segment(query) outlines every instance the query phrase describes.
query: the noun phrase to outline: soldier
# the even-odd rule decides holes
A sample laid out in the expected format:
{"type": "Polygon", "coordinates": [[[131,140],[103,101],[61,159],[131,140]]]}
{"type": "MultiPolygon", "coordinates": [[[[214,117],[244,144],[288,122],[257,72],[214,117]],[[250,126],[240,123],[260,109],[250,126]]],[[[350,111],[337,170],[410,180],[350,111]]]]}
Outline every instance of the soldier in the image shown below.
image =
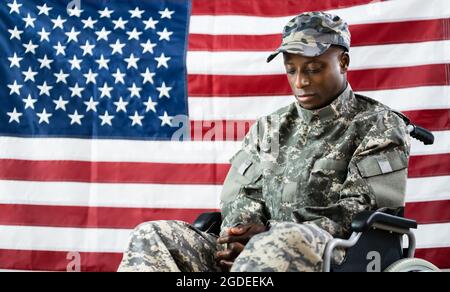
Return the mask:
{"type": "MultiPolygon", "coordinates": [[[[282,45],[268,59],[268,63],[282,52],[289,83],[296,98],[295,102],[257,121],[245,138],[241,149],[231,159],[232,166],[225,181],[221,197],[221,207],[223,220],[220,238],[197,230],[186,223],[175,221],[163,221],[144,223],[136,229],[131,238],[129,248],[125,253],[120,270],[181,271],[321,271],[323,254],[326,243],[334,237],[345,238],[349,236],[351,220],[360,211],[403,206],[410,144],[406,128],[405,117],[373,99],[355,94],[346,79],[349,62],[350,35],[347,24],[338,16],[320,12],[309,12],[296,16],[284,28],[282,45]]],[[[340,263],[344,256],[344,251],[336,250],[334,260],[340,263]]]]}

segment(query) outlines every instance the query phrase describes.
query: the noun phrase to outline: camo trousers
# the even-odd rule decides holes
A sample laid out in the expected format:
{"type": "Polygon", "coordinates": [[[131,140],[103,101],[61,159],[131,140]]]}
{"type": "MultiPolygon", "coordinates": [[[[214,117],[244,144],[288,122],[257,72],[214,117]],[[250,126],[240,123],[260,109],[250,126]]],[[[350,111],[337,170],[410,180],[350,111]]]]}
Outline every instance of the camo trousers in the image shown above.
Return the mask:
{"type": "MultiPolygon", "coordinates": [[[[120,272],[135,271],[179,271],[188,272],[221,271],[215,260],[215,253],[219,250],[224,250],[223,246],[216,243],[217,237],[207,233],[199,231],[187,223],[178,221],[154,221],[139,225],[132,233],[127,250],[124,254],[119,268],[120,272]]],[[[236,260],[231,270],[240,272],[249,271],[255,272],[260,271],[275,271],[279,272],[286,271],[322,271],[322,257],[326,243],[333,238],[330,234],[312,224],[301,224],[285,222],[273,225],[269,231],[254,236],[248,243],[243,251],[236,260]]],[[[343,257],[343,252],[339,251],[334,254],[335,259],[340,262],[343,257]]]]}

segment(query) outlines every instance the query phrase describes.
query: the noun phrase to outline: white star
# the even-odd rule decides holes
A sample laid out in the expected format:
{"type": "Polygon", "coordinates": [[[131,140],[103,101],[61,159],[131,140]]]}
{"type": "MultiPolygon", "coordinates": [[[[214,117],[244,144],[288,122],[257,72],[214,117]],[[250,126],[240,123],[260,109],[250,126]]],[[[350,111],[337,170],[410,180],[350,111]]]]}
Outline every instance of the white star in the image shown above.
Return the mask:
{"type": "Polygon", "coordinates": [[[17,26],[15,26],[13,30],[11,29],[10,29],[7,31],[11,34],[10,39],[11,41],[14,38],[18,39],[20,42],[21,38],[20,35],[24,32],[19,30],[18,31],[17,26]]]}
{"type": "Polygon", "coordinates": [[[26,29],[29,25],[30,26],[34,28],[35,27],[34,20],[35,22],[36,18],[31,18],[30,14],[28,13],[26,18],[22,19],[25,21],[25,27],[26,29]]]}
{"type": "Polygon", "coordinates": [[[130,40],[134,39],[139,41],[139,37],[142,33],[143,32],[138,32],[136,28],[134,28],[133,31],[129,32],[126,32],[129,36],[128,40],[130,40]]]}
{"type": "Polygon", "coordinates": [[[48,32],[43,28],[42,28],[41,32],[39,32],[37,33],[41,36],[40,41],[41,43],[43,40],[47,40],[45,41],[50,42],[49,35],[51,34],[48,32]]]}
{"type": "Polygon", "coordinates": [[[10,68],[15,67],[13,66],[17,66],[20,70],[20,61],[24,59],[23,58],[19,58],[15,52],[13,57],[8,57],[8,59],[10,62],[10,68]]]}
{"type": "Polygon", "coordinates": [[[156,74],[149,71],[149,67],[148,69],[147,67],[145,73],[141,73],[141,76],[144,77],[143,83],[141,84],[144,84],[148,82],[152,84],[154,84],[153,78],[156,74]]]}
{"type": "Polygon", "coordinates": [[[84,76],[86,79],[86,84],[89,84],[91,82],[94,84],[96,84],[96,78],[98,75],[97,73],[93,73],[91,69],[88,70],[90,71],[86,74],[84,74],[84,76]]]}
{"type": "Polygon", "coordinates": [[[48,16],[49,16],[49,11],[53,9],[54,8],[47,7],[47,5],[45,4],[42,6],[38,6],[36,7],[40,10],[39,11],[38,15],[44,14],[48,16]]]}
{"type": "Polygon", "coordinates": [[[71,97],[73,97],[77,96],[81,98],[82,98],[82,93],[84,90],[84,88],[83,87],[79,87],[77,82],[74,87],[69,87],[69,90],[72,92],[71,97]]]}
{"type": "Polygon", "coordinates": [[[38,46],[39,45],[34,45],[31,40],[30,40],[28,44],[23,44],[23,45],[26,49],[25,54],[29,52],[32,52],[30,53],[35,54],[35,50],[38,46]]]}
{"type": "Polygon", "coordinates": [[[53,115],[48,113],[47,114],[45,107],[42,112],[43,113],[37,113],[37,115],[40,119],[39,120],[39,124],[43,123],[44,122],[48,124],[50,123],[49,120],[49,118],[53,115]]]}
{"type": "Polygon", "coordinates": [[[128,22],[129,21],[124,21],[121,16],[118,20],[114,20],[112,21],[115,25],[114,29],[118,29],[119,28],[125,30],[125,26],[128,22]]]}
{"type": "Polygon", "coordinates": [[[16,108],[14,108],[13,112],[7,112],[7,115],[10,116],[9,123],[12,123],[14,121],[18,123],[19,125],[20,123],[20,117],[24,114],[17,112],[16,108]]]}
{"type": "Polygon", "coordinates": [[[86,20],[81,20],[84,24],[83,28],[89,28],[94,29],[94,25],[99,21],[95,20],[91,20],[93,19],[90,17],[86,20]]]}
{"type": "Polygon", "coordinates": [[[115,78],[115,84],[120,83],[125,84],[125,82],[123,78],[126,74],[120,72],[119,68],[117,68],[117,72],[112,74],[115,78]]]}
{"type": "Polygon", "coordinates": [[[52,59],[48,59],[46,54],[45,56],[44,54],[44,58],[43,59],[39,59],[38,57],[38,62],[41,63],[40,69],[44,68],[45,67],[49,69],[50,71],[51,69],[51,68],[50,64],[54,62],[52,59]]]}
{"type": "Polygon", "coordinates": [[[37,99],[32,99],[30,94],[29,94],[27,99],[22,99],[22,100],[25,104],[25,109],[27,109],[29,107],[33,109],[34,109],[34,103],[38,102],[37,101],[37,99]]]}
{"type": "Polygon", "coordinates": [[[105,111],[104,115],[99,115],[99,117],[102,121],[101,126],[104,126],[106,124],[110,126],[112,126],[112,118],[113,120],[114,116],[109,116],[108,111],[105,111]]]}
{"type": "Polygon", "coordinates": [[[167,87],[164,81],[162,85],[160,86],[162,87],[157,87],[157,91],[161,92],[160,93],[159,96],[159,98],[165,97],[170,98],[170,96],[169,91],[172,90],[172,87],[167,87]]]}
{"type": "Polygon", "coordinates": [[[142,126],[142,119],[144,119],[144,116],[139,116],[137,111],[136,110],[134,116],[129,116],[129,117],[132,121],[132,126],[136,125],[137,124],[141,126],[142,126]]]}
{"type": "Polygon", "coordinates": [[[152,101],[151,97],[149,97],[147,102],[144,102],[144,103],[146,106],[146,112],[150,111],[150,110],[154,112],[155,114],[156,112],[156,107],[157,103],[152,101]]]}
{"type": "Polygon", "coordinates": [[[74,68],[78,68],[76,69],[81,70],[81,65],[80,65],[83,60],[81,59],[77,59],[76,55],[74,55],[72,60],[68,60],[68,61],[71,65],[71,70],[74,70],[74,68]]]}
{"type": "Polygon", "coordinates": [[[101,98],[105,96],[109,97],[110,99],[111,97],[111,93],[110,93],[113,89],[112,87],[108,87],[108,84],[105,82],[103,87],[98,89],[101,91],[101,98]]]}
{"type": "Polygon", "coordinates": [[[70,32],[66,32],[65,34],[66,34],[68,38],[67,43],[69,43],[71,41],[78,42],[78,35],[81,33],[76,31],[75,30],[73,26],[70,32]]]}
{"type": "Polygon", "coordinates": [[[104,7],[106,8],[103,10],[99,10],[98,13],[100,14],[100,18],[101,18],[105,17],[110,18],[112,13],[114,13],[114,10],[109,10],[108,7],[104,7]]]}
{"type": "Polygon", "coordinates": [[[15,79],[14,84],[6,85],[11,89],[9,94],[12,95],[14,93],[15,93],[20,96],[20,89],[24,86],[22,85],[18,85],[16,80],[15,79]]]}
{"type": "Polygon", "coordinates": [[[85,115],[79,115],[76,109],[72,115],[69,114],[68,116],[71,118],[71,122],[70,124],[72,125],[76,123],[77,124],[82,125],[81,120],[84,116],[85,115]]]}
{"type": "Polygon", "coordinates": [[[63,82],[61,83],[67,84],[67,81],[66,80],[69,75],[70,74],[65,74],[62,69],[61,69],[59,73],[54,73],[54,76],[57,77],[56,83],[63,82]]]}
{"type": "Polygon", "coordinates": [[[97,32],[94,33],[98,35],[97,41],[102,40],[100,39],[105,39],[103,40],[108,41],[108,36],[111,32],[112,31],[107,31],[104,26],[101,31],[97,32]]]}
{"type": "Polygon", "coordinates": [[[62,96],[60,96],[58,100],[54,100],[52,101],[56,104],[55,111],[59,109],[63,109],[61,110],[66,111],[66,107],[65,107],[68,102],[69,104],[69,101],[63,100],[62,96]]]}
{"type": "Polygon", "coordinates": [[[129,58],[125,58],[124,60],[128,63],[127,69],[131,69],[129,68],[134,67],[135,69],[139,69],[138,68],[137,62],[141,59],[138,58],[136,58],[135,59],[134,54],[131,54],[129,58]]]}
{"type": "Polygon", "coordinates": [[[64,30],[64,24],[67,20],[66,19],[62,19],[60,15],[59,14],[57,19],[54,19],[50,20],[54,23],[53,30],[57,28],[59,28],[63,30],[64,30]]]}
{"type": "Polygon", "coordinates": [[[138,10],[140,9],[137,7],[133,10],[129,10],[130,15],[131,13],[131,18],[141,18],[143,13],[146,11],[142,10],[138,10]]]}
{"type": "Polygon", "coordinates": [[[122,97],[121,96],[118,102],[114,102],[114,104],[115,104],[117,108],[116,107],[116,112],[118,112],[122,110],[122,111],[126,113],[127,112],[126,107],[128,104],[128,102],[124,102],[122,97]]]}
{"type": "Polygon", "coordinates": [[[70,17],[71,16],[80,17],[82,12],[84,12],[84,10],[82,10],[76,5],[74,5],[74,8],[68,9],[67,10],[67,11],[70,17]]]}
{"type": "Polygon", "coordinates": [[[28,99],[22,99],[22,100],[25,104],[25,109],[29,108],[29,107],[33,109],[34,111],[34,103],[38,102],[37,101],[37,99],[32,99],[31,94],[29,94],[27,98],[28,99]]]}
{"type": "Polygon", "coordinates": [[[174,33],[169,31],[168,32],[167,28],[163,28],[165,29],[161,32],[157,32],[158,35],[160,36],[159,41],[164,40],[170,41],[170,36],[174,33]]]}
{"type": "Polygon", "coordinates": [[[86,112],[89,112],[91,110],[95,112],[97,112],[97,108],[96,108],[99,103],[99,102],[94,101],[92,96],[91,98],[90,96],[90,100],[88,102],[84,102],[84,103],[87,107],[86,112]]]}
{"type": "Polygon", "coordinates": [[[66,54],[65,55],[65,50],[66,46],[62,46],[60,42],[59,41],[57,46],[53,46],[53,47],[56,51],[56,56],[58,56],[60,54],[65,56],[66,54]]]}
{"type": "Polygon", "coordinates": [[[86,41],[85,45],[84,46],[80,46],[81,49],[83,49],[83,56],[85,56],[87,54],[91,55],[92,57],[93,53],[92,51],[95,46],[96,45],[91,45],[90,46],[89,41],[86,41]]]}
{"type": "Polygon", "coordinates": [[[159,62],[158,63],[157,68],[160,68],[162,66],[166,68],[168,68],[168,64],[167,61],[168,61],[172,58],[168,57],[165,57],[164,53],[162,53],[160,57],[154,58],[154,59],[159,62]]]}
{"type": "Polygon", "coordinates": [[[10,11],[9,14],[12,14],[13,12],[17,12],[15,13],[20,14],[20,10],[18,9],[24,4],[19,4],[15,0],[13,1],[15,2],[11,3],[6,4],[10,7],[10,11]]]}
{"type": "Polygon", "coordinates": [[[165,125],[172,126],[172,121],[173,117],[169,116],[168,115],[166,111],[164,111],[164,115],[163,116],[159,116],[159,118],[162,122],[161,123],[161,127],[165,125]]]}
{"type": "Polygon", "coordinates": [[[24,71],[22,72],[25,77],[24,82],[28,81],[26,80],[30,80],[34,82],[35,82],[35,80],[34,76],[38,74],[38,72],[36,72],[32,71],[31,66],[30,68],[29,66],[28,71],[24,71]]]}
{"type": "Polygon", "coordinates": [[[132,87],[130,87],[129,86],[128,91],[130,91],[131,95],[131,97],[138,96],[136,97],[140,98],[140,90],[141,92],[142,88],[137,87],[135,83],[133,83],[132,87]]]}
{"type": "Polygon", "coordinates": [[[143,51],[142,54],[146,54],[144,53],[148,52],[152,54],[154,53],[153,48],[158,45],[151,43],[150,39],[149,41],[148,39],[146,43],[143,43],[139,44],[143,47],[143,51]]]}
{"type": "Polygon", "coordinates": [[[161,14],[161,19],[166,18],[170,19],[173,17],[171,17],[174,12],[175,14],[175,11],[169,11],[167,7],[164,11],[160,11],[157,13],[161,14]]]}
{"type": "Polygon", "coordinates": [[[108,63],[111,61],[108,59],[104,59],[104,58],[103,54],[102,54],[100,59],[94,61],[99,64],[99,69],[104,68],[108,70],[109,70],[108,63]]]}
{"type": "Polygon", "coordinates": [[[50,90],[53,89],[53,86],[48,86],[45,80],[44,82],[41,86],[37,86],[40,90],[39,96],[40,94],[40,96],[44,94],[50,97],[50,90]]]}
{"type": "Polygon", "coordinates": [[[122,52],[123,47],[125,47],[125,44],[120,43],[119,39],[118,38],[115,44],[110,44],[110,46],[113,50],[111,54],[112,55],[116,54],[114,53],[119,53],[121,55],[123,54],[123,50],[122,52]]]}
{"type": "Polygon", "coordinates": [[[146,25],[145,30],[148,30],[149,28],[154,29],[156,29],[156,24],[160,22],[158,21],[153,20],[153,18],[149,18],[147,21],[143,21],[144,24],[146,25]]]}

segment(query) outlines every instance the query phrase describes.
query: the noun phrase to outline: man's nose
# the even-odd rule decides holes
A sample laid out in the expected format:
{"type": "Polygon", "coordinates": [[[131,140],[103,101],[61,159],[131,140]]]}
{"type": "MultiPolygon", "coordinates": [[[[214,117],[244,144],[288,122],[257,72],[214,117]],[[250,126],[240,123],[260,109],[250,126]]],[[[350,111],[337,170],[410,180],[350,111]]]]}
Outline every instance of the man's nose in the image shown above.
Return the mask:
{"type": "Polygon", "coordinates": [[[310,85],[310,80],[306,76],[302,74],[298,74],[296,80],[295,85],[297,89],[300,89],[310,85]]]}

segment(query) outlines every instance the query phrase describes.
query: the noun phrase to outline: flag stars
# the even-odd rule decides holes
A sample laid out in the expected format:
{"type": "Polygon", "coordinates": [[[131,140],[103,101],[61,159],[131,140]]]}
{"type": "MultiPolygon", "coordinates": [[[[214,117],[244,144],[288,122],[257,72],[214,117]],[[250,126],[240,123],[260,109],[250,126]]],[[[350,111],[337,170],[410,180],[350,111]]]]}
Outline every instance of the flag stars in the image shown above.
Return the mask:
{"type": "Polygon", "coordinates": [[[19,30],[18,29],[16,25],[14,28],[15,29],[9,29],[8,32],[9,32],[11,36],[10,35],[10,40],[14,39],[15,38],[19,40],[20,42],[21,40],[21,34],[24,32],[19,30]]]}
{"type": "Polygon", "coordinates": [[[153,78],[156,74],[149,71],[149,67],[148,69],[147,67],[145,73],[141,73],[141,76],[144,78],[143,83],[144,84],[146,84],[148,82],[152,84],[154,84],[153,78]]]}
{"type": "Polygon", "coordinates": [[[170,94],[169,93],[171,89],[172,91],[172,87],[167,87],[164,81],[161,86],[162,87],[157,87],[157,91],[159,91],[160,92],[159,97],[160,98],[165,97],[170,98],[170,94]]]}
{"type": "Polygon", "coordinates": [[[20,70],[20,61],[24,60],[22,59],[24,58],[19,58],[15,52],[13,57],[8,57],[8,59],[10,62],[10,68],[15,67],[13,66],[17,66],[20,70]]]}
{"type": "Polygon", "coordinates": [[[118,20],[114,20],[112,21],[115,25],[114,29],[116,29],[114,30],[121,28],[119,29],[125,30],[125,26],[128,22],[129,21],[124,21],[121,16],[118,20]]]}
{"type": "Polygon", "coordinates": [[[24,46],[26,50],[25,49],[25,54],[29,52],[31,52],[33,54],[37,53],[35,52],[36,48],[38,48],[38,45],[34,45],[31,40],[30,40],[28,44],[23,44],[23,46],[24,46]]]}
{"type": "Polygon", "coordinates": [[[139,7],[137,7],[133,10],[129,10],[130,15],[131,13],[131,18],[140,18],[138,19],[142,18],[142,14],[146,11],[142,10],[139,10],[139,7]]]}
{"type": "Polygon", "coordinates": [[[20,7],[24,4],[18,4],[16,0],[14,0],[14,1],[15,2],[11,3],[6,4],[10,7],[10,10],[9,14],[12,14],[14,12],[18,14],[20,14],[20,7]]]}
{"type": "Polygon", "coordinates": [[[137,96],[136,97],[140,98],[140,90],[141,92],[142,88],[137,87],[135,83],[133,83],[132,87],[130,87],[129,86],[128,91],[130,91],[131,97],[137,96]]]}
{"type": "Polygon", "coordinates": [[[143,22],[146,26],[145,25],[145,30],[147,30],[151,28],[152,29],[156,29],[156,24],[160,22],[152,19],[154,18],[150,18],[146,21],[143,21],[143,22]]]}
{"type": "Polygon", "coordinates": [[[136,110],[135,113],[133,116],[129,116],[129,117],[132,121],[132,126],[138,125],[142,126],[142,121],[144,118],[144,116],[140,116],[136,110]]]}
{"type": "Polygon", "coordinates": [[[98,89],[101,91],[101,98],[106,97],[111,98],[111,92],[113,89],[112,87],[108,87],[108,85],[105,81],[104,86],[98,89]]]}
{"type": "Polygon", "coordinates": [[[100,103],[95,101],[94,102],[93,97],[90,97],[90,100],[88,102],[84,102],[84,104],[85,104],[87,108],[86,107],[86,112],[89,112],[91,109],[93,112],[97,112],[97,105],[100,103]]]}
{"type": "Polygon", "coordinates": [[[82,21],[84,25],[83,27],[84,29],[89,28],[94,29],[94,25],[99,21],[95,20],[91,20],[93,19],[90,17],[88,19],[84,19],[80,20],[82,21]]]}
{"type": "Polygon", "coordinates": [[[71,70],[74,70],[75,68],[79,70],[81,70],[81,65],[82,59],[78,59],[74,54],[73,59],[67,61],[71,64],[71,70]]]}
{"type": "Polygon", "coordinates": [[[119,69],[118,67],[116,73],[113,73],[112,76],[114,76],[115,80],[115,84],[120,83],[125,84],[124,78],[123,77],[127,74],[121,73],[121,71],[119,69]]]}
{"type": "Polygon", "coordinates": [[[46,95],[50,97],[50,90],[53,89],[53,86],[48,86],[46,81],[44,81],[44,82],[41,86],[37,86],[40,91],[39,95],[42,96],[42,95],[46,95]]]}
{"type": "Polygon", "coordinates": [[[133,68],[138,69],[138,67],[137,63],[140,59],[139,58],[135,58],[134,55],[135,54],[131,54],[129,58],[125,58],[124,60],[128,63],[127,68],[128,69],[133,68]]]}
{"type": "Polygon", "coordinates": [[[157,103],[152,101],[151,97],[149,97],[147,102],[142,103],[145,105],[146,105],[146,112],[149,112],[150,110],[155,113],[156,113],[156,107],[157,103]]]}
{"type": "Polygon", "coordinates": [[[84,115],[80,115],[76,109],[73,114],[70,114],[68,115],[71,120],[70,124],[72,125],[75,124],[82,125],[81,119],[85,116],[84,115]]]}
{"type": "Polygon", "coordinates": [[[67,10],[67,11],[70,17],[71,16],[79,17],[82,15],[80,14],[84,12],[84,10],[81,10],[79,6],[78,8],[78,5],[74,5],[74,8],[68,9],[67,10]]]}
{"type": "Polygon", "coordinates": [[[66,111],[66,104],[70,102],[65,100],[64,100],[61,95],[58,100],[53,100],[53,101],[55,104],[56,105],[55,110],[62,109],[60,110],[66,111]]]}
{"type": "Polygon", "coordinates": [[[45,68],[49,68],[47,69],[51,70],[51,66],[50,66],[54,61],[52,59],[48,59],[46,54],[45,56],[44,54],[44,58],[42,59],[38,58],[38,62],[42,65],[40,65],[40,69],[45,68]]]}
{"type": "Polygon", "coordinates": [[[28,71],[23,71],[22,73],[25,77],[24,82],[29,81],[27,80],[32,80],[30,81],[35,82],[35,78],[34,77],[39,73],[37,72],[32,71],[31,66],[30,68],[29,66],[28,71]]]}
{"type": "Polygon", "coordinates": [[[47,6],[47,4],[42,5],[44,6],[37,6],[37,7],[39,10],[38,16],[39,15],[43,14],[49,16],[49,13],[53,8],[47,6]]]}
{"type": "Polygon", "coordinates": [[[66,46],[62,46],[62,45],[59,41],[58,44],[55,46],[52,47],[56,50],[56,56],[58,56],[60,54],[64,56],[67,54],[65,52],[66,46]]]}
{"type": "Polygon", "coordinates": [[[128,104],[128,102],[124,102],[122,97],[121,96],[118,102],[114,102],[114,105],[116,105],[116,112],[118,112],[122,111],[126,113],[127,112],[126,107],[128,104]]]}
{"type": "Polygon", "coordinates": [[[139,44],[143,47],[143,51],[142,54],[146,54],[144,53],[148,52],[152,54],[154,53],[153,48],[158,45],[151,43],[150,39],[149,41],[148,39],[146,43],[143,43],[139,44]]]}
{"type": "Polygon", "coordinates": [[[35,23],[36,18],[32,18],[28,12],[26,19],[25,17],[23,20],[24,22],[25,20],[25,28],[27,28],[29,26],[33,28],[35,27],[34,21],[35,23]]]}
{"type": "Polygon", "coordinates": [[[75,29],[73,26],[70,32],[66,32],[65,34],[66,34],[68,38],[67,43],[72,42],[70,41],[78,42],[78,36],[80,33],[79,31],[75,31],[75,29]]]}
{"type": "Polygon", "coordinates": [[[93,55],[93,51],[92,51],[95,47],[95,45],[92,45],[88,42],[90,41],[86,41],[85,45],[84,46],[80,46],[80,47],[83,51],[83,56],[87,55],[88,54],[92,56],[93,55]]]}
{"type": "Polygon", "coordinates": [[[108,7],[104,7],[106,8],[103,10],[98,11],[99,15],[100,13],[100,18],[105,18],[103,17],[110,18],[111,18],[111,14],[114,13],[114,10],[109,10],[108,7]]]}
{"type": "Polygon", "coordinates": [[[97,36],[97,41],[102,40],[108,41],[108,36],[111,32],[112,31],[107,31],[104,26],[101,31],[96,31],[95,34],[97,34],[98,38],[97,36]]]}
{"type": "Polygon", "coordinates": [[[98,75],[97,73],[93,73],[91,69],[88,70],[90,71],[86,74],[83,74],[83,75],[86,79],[86,84],[87,84],[91,83],[96,84],[96,78],[98,75]]]}
{"type": "Polygon", "coordinates": [[[56,83],[63,82],[61,83],[67,84],[67,80],[66,80],[69,75],[70,74],[65,74],[61,68],[59,73],[54,73],[54,76],[57,78],[56,83]]]}
{"type": "Polygon", "coordinates": [[[169,31],[168,32],[167,28],[163,28],[165,29],[161,32],[157,32],[158,35],[160,36],[159,41],[165,40],[170,41],[170,36],[174,33],[169,31]]]}
{"type": "Polygon", "coordinates": [[[43,113],[37,113],[37,115],[39,118],[39,122],[38,122],[39,124],[44,123],[50,124],[49,119],[52,115],[52,114],[46,112],[46,111],[45,107],[42,112],[43,113]]]}
{"type": "Polygon", "coordinates": [[[166,19],[170,19],[172,18],[172,14],[176,13],[174,12],[176,11],[171,11],[167,8],[165,8],[165,10],[157,12],[161,15],[161,19],[168,18],[166,19]]]}
{"type": "Polygon", "coordinates": [[[7,112],[7,115],[10,117],[9,122],[9,123],[16,122],[19,124],[20,124],[20,118],[23,114],[19,112],[18,113],[16,108],[14,108],[13,112],[7,112]]]}
{"type": "Polygon", "coordinates": [[[136,30],[138,29],[134,28],[133,31],[129,32],[126,32],[129,36],[128,40],[130,40],[134,39],[139,41],[139,36],[143,33],[136,30]]]}
{"type": "Polygon", "coordinates": [[[99,69],[106,68],[104,69],[109,70],[108,64],[110,61],[109,59],[105,59],[103,55],[103,53],[100,58],[100,59],[94,61],[99,64],[99,69]]]}
{"type": "Polygon", "coordinates": [[[119,39],[117,39],[115,44],[110,44],[110,46],[113,50],[111,54],[112,55],[116,54],[117,53],[121,55],[123,54],[123,47],[124,47],[127,45],[120,43],[119,39]]]}
{"type": "Polygon", "coordinates": [[[161,121],[161,127],[165,125],[167,125],[171,127],[172,125],[172,121],[173,117],[169,116],[165,110],[163,116],[159,116],[159,118],[161,121]]]}
{"type": "Polygon", "coordinates": [[[163,52],[160,57],[153,58],[158,62],[157,67],[158,68],[160,68],[162,66],[166,68],[168,68],[168,64],[167,62],[171,59],[170,57],[166,57],[163,52]]]}
{"type": "Polygon", "coordinates": [[[64,30],[64,24],[67,20],[66,19],[62,19],[60,15],[58,15],[57,19],[51,19],[51,21],[52,21],[54,25],[53,26],[53,30],[57,29],[55,28],[61,28],[59,29],[64,30]]]}
{"type": "Polygon", "coordinates": [[[79,87],[78,83],[76,83],[74,87],[69,87],[69,89],[72,93],[71,92],[71,97],[74,97],[79,96],[77,97],[82,98],[82,93],[84,90],[84,88],[83,87],[79,87]]]}
{"type": "Polygon", "coordinates": [[[101,126],[107,125],[112,126],[112,120],[114,117],[115,116],[110,116],[108,112],[109,111],[105,111],[104,115],[99,115],[99,119],[100,118],[102,122],[101,121],[101,126]]]}
{"type": "Polygon", "coordinates": [[[16,82],[18,81],[16,79],[13,84],[6,85],[10,88],[10,92],[9,95],[11,95],[16,94],[20,96],[20,90],[23,86],[24,85],[20,85],[16,82]]]}
{"type": "Polygon", "coordinates": [[[40,42],[43,42],[45,40],[48,42],[50,42],[49,36],[50,34],[51,33],[47,32],[43,27],[42,30],[36,34],[39,34],[41,38],[40,37],[40,42]]]}
{"type": "Polygon", "coordinates": [[[37,101],[37,99],[33,99],[31,96],[31,94],[29,94],[27,98],[28,99],[23,99],[21,100],[25,103],[24,107],[25,109],[30,108],[34,110],[34,105],[37,101]]]}

